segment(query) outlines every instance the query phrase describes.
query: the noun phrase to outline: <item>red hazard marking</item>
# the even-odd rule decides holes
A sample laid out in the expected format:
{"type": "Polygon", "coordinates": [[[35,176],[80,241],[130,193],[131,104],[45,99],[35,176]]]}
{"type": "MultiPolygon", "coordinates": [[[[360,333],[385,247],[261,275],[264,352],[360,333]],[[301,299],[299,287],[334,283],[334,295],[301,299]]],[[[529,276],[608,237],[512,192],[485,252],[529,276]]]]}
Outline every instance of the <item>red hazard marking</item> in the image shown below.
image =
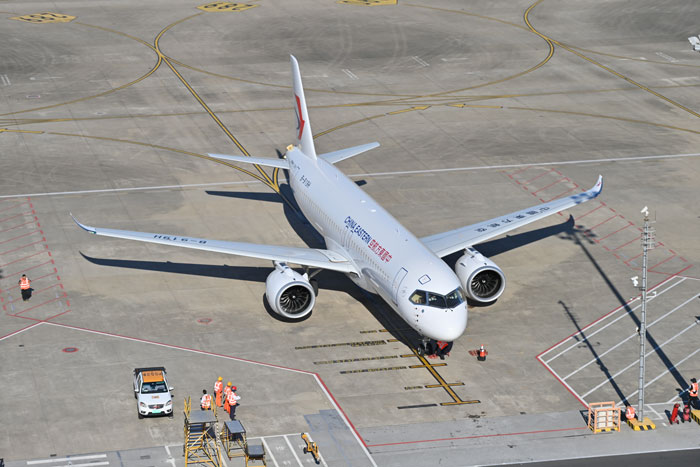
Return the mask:
{"type": "Polygon", "coordinates": [[[619,246],[614,249],[613,251],[615,251],[628,245],[640,239],[638,238],[640,237],[636,237],[622,245],[619,246]]]}
{"type": "Polygon", "coordinates": [[[635,224],[631,223],[629,223],[623,227],[597,240],[599,242],[621,231],[635,224]]]}
{"type": "Polygon", "coordinates": [[[1,209],[0,212],[2,212],[13,209],[17,207],[22,206],[28,203],[29,202],[22,202],[24,203],[19,203],[6,208],[1,209]]]}
{"type": "Polygon", "coordinates": [[[604,203],[601,202],[599,206],[591,210],[576,218],[574,219],[577,221],[587,215],[599,209],[604,206],[604,203]]]}
{"type": "Polygon", "coordinates": [[[579,186],[575,184],[575,186],[574,187],[559,194],[553,197],[546,201],[551,201],[566,194],[579,188],[579,186]]]}
{"type": "Polygon", "coordinates": [[[196,321],[199,323],[204,324],[208,324],[213,321],[212,320],[211,318],[201,318],[196,321]]]}
{"type": "MultiPolygon", "coordinates": [[[[33,223],[38,220],[35,216],[34,220],[8,228],[1,230],[0,229],[0,233],[15,229],[29,224],[33,223]]],[[[37,221],[37,226],[39,226],[38,222],[37,221]]]]}
{"type": "Polygon", "coordinates": [[[55,265],[54,260],[50,260],[43,263],[21,270],[14,274],[20,274],[25,272],[45,265],[50,263],[55,265]]]}
{"type": "Polygon", "coordinates": [[[13,215],[14,216],[7,217],[3,219],[0,219],[0,222],[4,222],[21,216],[35,214],[34,210],[29,212],[21,213],[13,215]]]}
{"type": "Polygon", "coordinates": [[[298,111],[297,115],[299,122],[299,130],[298,139],[301,140],[305,123],[303,119],[301,106],[300,99],[299,97],[295,95],[297,106],[297,111],[298,111]]]}
{"type": "Polygon", "coordinates": [[[45,241],[45,237],[44,239],[40,240],[12,249],[1,252],[0,251],[0,255],[4,255],[30,246],[33,245],[41,243],[45,241]]]}
{"type": "Polygon", "coordinates": [[[62,348],[62,352],[69,353],[77,352],[78,350],[78,348],[74,347],[67,347],[63,349],[62,348]]]}
{"type": "Polygon", "coordinates": [[[0,267],[2,267],[19,262],[25,260],[34,256],[39,255],[44,253],[44,251],[41,251],[30,255],[13,261],[0,265],[0,267]]]}
{"type": "Polygon", "coordinates": [[[592,227],[589,228],[588,231],[592,231],[594,229],[611,220],[617,217],[618,217],[617,214],[609,218],[592,227]]]}
{"type": "Polygon", "coordinates": [[[676,257],[675,253],[674,255],[669,257],[653,266],[648,269],[648,271],[650,271],[654,269],[664,263],[676,257]]]}
{"type": "Polygon", "coordinates": [[[58,300],[61,300],[67,296],[64,292],[61,296],[57,297],[34,306],[21,311],[12,315],[13,316],[18,316],[29,311],[40,307],[47,304],[54,302],[58,300]]]}
{"type": "Polygon", "coordinates": [[[551,170],[542,173],[529,180],[523,183],[526,184],[526,185],[547,174],[552,172],[553,170],[554,169],[549,169],[551,170]]]}
{"type": "Polygon", "coordinates": [[[544,187],[539,189],[532,193],[534,195],[539,192],[541,191],[549,188],[556,184],[566,180],[568,180],[568,178],[564,177],[544,187]]]}
{"type": "Polygon", "coordinates": [[[8,243],[8,242],[21,238],[34,234],[38,232],[43,234],[43,232],[41,230],[37,229],[21,235],[11,238],[7,240],[1,241],[0,244],[8,243]]]}

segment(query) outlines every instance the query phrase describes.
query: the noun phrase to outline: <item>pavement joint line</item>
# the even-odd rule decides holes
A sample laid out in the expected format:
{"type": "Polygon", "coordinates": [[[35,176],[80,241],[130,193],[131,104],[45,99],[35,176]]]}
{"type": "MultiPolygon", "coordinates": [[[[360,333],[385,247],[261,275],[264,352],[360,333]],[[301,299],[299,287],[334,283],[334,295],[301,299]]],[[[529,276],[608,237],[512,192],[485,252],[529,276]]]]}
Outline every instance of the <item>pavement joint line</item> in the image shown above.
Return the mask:
{"type": "MultiPolygon", "coordinates": [[[[698,324],[699,323],[696,319],[692,324],[688,326],[678,333],[655,347],[646,354],[645,353],[645,358],[653,354],[656,350],[660,349],[670,342],[671,342],[698,324]]],[[[582,396],[585,397],[609,382],[611,380],[618,376],[626,371],[631,368],[639,362],[639,357],[637,359],[621,370],[614,374],[609,377],[601,383],[582,396]]],[[[645,388],[650,384],[658,379],[658,378],[651,381],[644,386],[645,388]]],[[[696,297],[692,297],[689,301],[696,297]]],[[[669,368],[665,371],[668,372],[669,368]]],[[[675,364],[672,368],[675,368],[675,364]]]]}
{"type": "MultiPolygon", "coordinates": [[[[624,304],[618,307],[589,324],[580,330],[572,334],[554,346],[537,356],[540,357],[550,352],[575,336],[580,334],[585,331],[590,327],[613,315],[617,312],[628,308],[631,303],[637,300],[640,300],[641,296],[637,296],[624,304]]],[[[660,296],[664,293],[683,282],[687,279],[685,278],[679,278],[681,279],[667,288],[653,296],[648,298],[648,302],[660,296]]],[[[547,360],[546,363],[548,363],[559,357],[559,356],[577,346],[580,342],[577,343],[564,350],[555,356],[547,360]]],[[[670,281],[675,276],[673,276],[648,289],[650,292],[670,281]]],[[[624,316],[624,314],[588,336],[589,338],[624,316]]],[[[631,312],[637,309],[642,305],[640,304],[630,310],[631,312]]]]}
{"type": "MultiPolygon", "coordinates": [[[[348,174],[348,178],[374,177],[392,175],[418,175],[430,173],[440,173],[517,168],[544,167],[548,166],[575,165],[594,163],[617,162],[668,159],[695,157],[700,157],[700,153],[690,153],[686,154],[639,156],[597,159],[591,159],[571,161],[559,161],[535,163],[464,167],[403,171],[348,174]]],[[[0,195],[0,199],[8,199],[32,196],[58,196],[84,194],[152,190],[167,189],[181,189],[214,186],[243,185],[258,184],[260,180],[248,180],[246,181],[217,182],[201,184],[186,184],[140,187],[84,190],[57,192],[47,192],[28,194],[22,194],[0,195]]]]}
{"type": "MultiPolygon", "coordinates": [[[[626,338],[620,341],[615,345],[609,349],[598,356],[598,358],[593,359],[588,362],[580,367],[576,370],[563,378],[565,380],[577,373],[581,370],[585,368],[589,365],[599,360],[603,357],[628,341],[638,335],[637,333],[633,333],[626,338]]],[[[691,297],[687,301],[671,310],[650,323],[646,328],[649,328],[660,321],[676,311],[680,309],[686,305],[696,297],[691,297]]],[[[609,323],[608,322],[608,326],[612,324],[626,315],[622,315],[617,319],[609,323]]],[[[584,339],[588,341],[588,338],[584,339]]],[[[650,301],[649,299],[646,301],[650,301]]],[[[637,308],[639,308],[640,304],[637,308]]]]}
{"type": "Polygon", "coordinates": [[[578,430],[588,430],[587,425],[582,427],[575,427],[555,429],[530,431],[509,433],[499,433],[458,437],[441,438],[425,440],[420,440],[397,442],[389,443],[369,444],[368,447],[377,447],[401,445],[412,444],[450,441],[486,438],[492,437],[513,436],[548,433],[578,430]]]}

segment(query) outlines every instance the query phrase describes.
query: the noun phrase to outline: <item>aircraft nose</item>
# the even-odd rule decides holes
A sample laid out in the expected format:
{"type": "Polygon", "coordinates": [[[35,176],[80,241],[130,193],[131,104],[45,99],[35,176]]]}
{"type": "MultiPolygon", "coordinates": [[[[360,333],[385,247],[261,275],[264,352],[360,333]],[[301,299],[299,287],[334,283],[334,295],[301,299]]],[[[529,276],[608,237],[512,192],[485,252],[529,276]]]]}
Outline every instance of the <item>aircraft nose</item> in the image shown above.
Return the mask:
{"type": "Polygon", "coordinates": [[[466,328],[468,319],[468,312],[466,303],[462,303],[451,311],[445,313],[444,310],[436,311],[430,315],[421,317],[418,331],[422,333],[423,335],[432,339],[448,342],[452,342],[461,336],[464,332],[466,328]]]}

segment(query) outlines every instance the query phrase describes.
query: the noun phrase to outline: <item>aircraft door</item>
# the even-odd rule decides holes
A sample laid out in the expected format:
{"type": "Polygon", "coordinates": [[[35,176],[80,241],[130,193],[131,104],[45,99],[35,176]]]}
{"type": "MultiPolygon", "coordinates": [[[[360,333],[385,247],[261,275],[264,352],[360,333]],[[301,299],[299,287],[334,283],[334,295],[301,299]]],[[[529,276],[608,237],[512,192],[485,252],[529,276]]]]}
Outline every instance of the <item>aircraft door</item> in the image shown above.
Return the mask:
{"type": "Polygon", "coordinates": [[[398,302],[398,295],[401,284],[407,274],[407,270],[402,267],[397,273],[393,281],[392,288],[392,297],[395,304],[399,303],[398,302]]]}

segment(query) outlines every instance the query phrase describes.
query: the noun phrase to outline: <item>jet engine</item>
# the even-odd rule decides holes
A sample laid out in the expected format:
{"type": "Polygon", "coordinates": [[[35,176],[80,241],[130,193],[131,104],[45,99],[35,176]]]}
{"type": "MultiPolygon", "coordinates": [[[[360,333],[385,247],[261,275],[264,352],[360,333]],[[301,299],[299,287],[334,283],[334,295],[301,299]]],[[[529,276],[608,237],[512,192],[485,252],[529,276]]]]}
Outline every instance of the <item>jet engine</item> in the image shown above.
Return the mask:
{"type": "Polygon", "coordinates": [[[314,289],[308,278],[307,274],[301,275],[290,268],[284,263],[275,263],[275,270],[266,278],[266,299],[271,308],[279,315],[287,318],[296,319],[300,319],[306,316],[311,312],[315,302],[315,296],[314,289]]]}
{"type": "Polygon", "coordinates": [[[472,248],[467,248],[463,256],[459,258],[455,267],[455,271],[461,282],[468,297],[476,302],[485,303],[489,303],[494,301],[500,297],[504,290],[506,281],[503,272],[495,263],[472,248]]]}

